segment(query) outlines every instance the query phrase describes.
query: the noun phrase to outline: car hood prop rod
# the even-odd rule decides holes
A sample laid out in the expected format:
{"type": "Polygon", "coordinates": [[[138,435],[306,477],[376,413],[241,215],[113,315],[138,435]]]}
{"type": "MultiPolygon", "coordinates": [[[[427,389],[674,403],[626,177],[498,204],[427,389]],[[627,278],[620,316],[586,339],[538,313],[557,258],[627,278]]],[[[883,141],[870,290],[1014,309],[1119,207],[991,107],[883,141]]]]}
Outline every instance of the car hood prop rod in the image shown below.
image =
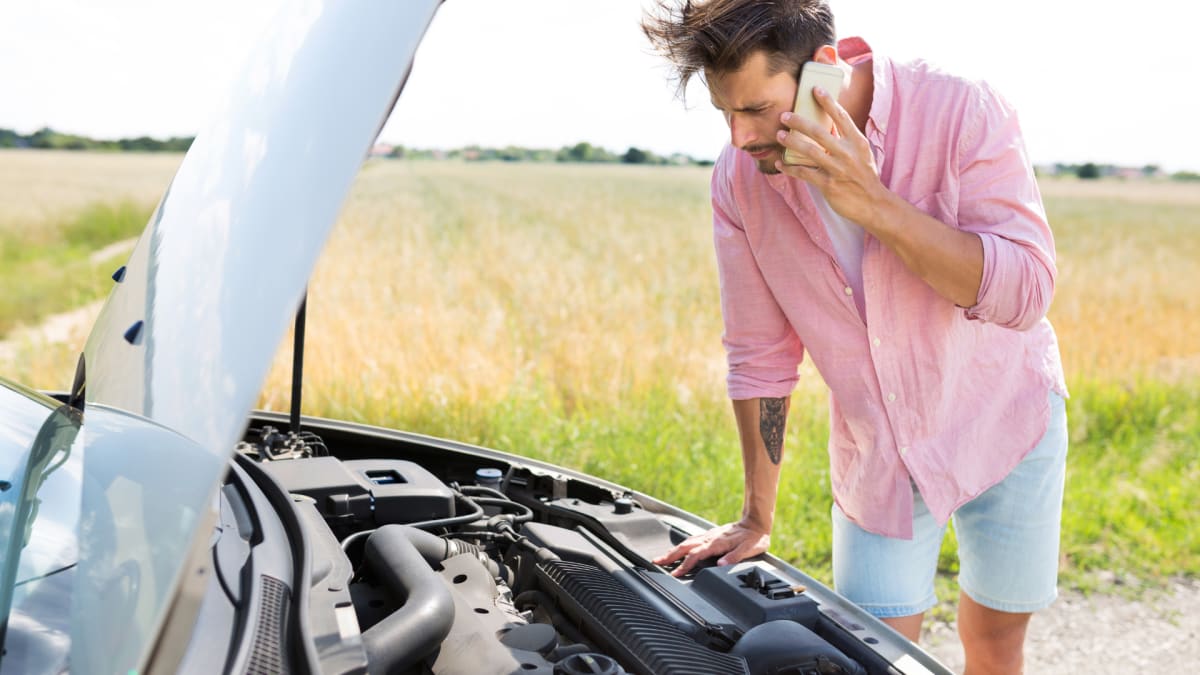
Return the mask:
{"type": "Polygon", "coordinates": [[[294,433],[300,433],[301,397],[303,370],[307,293],[307,288],[297,309],[294,332],[290,420],[290,430],[294,433]]]}

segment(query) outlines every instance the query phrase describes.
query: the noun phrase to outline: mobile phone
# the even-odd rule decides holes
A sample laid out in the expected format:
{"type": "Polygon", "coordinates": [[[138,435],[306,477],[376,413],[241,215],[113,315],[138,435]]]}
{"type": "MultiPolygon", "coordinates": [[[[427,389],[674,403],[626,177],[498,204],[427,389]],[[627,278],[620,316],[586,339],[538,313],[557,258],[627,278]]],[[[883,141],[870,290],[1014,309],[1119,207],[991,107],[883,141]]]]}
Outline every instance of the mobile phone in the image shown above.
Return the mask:
{"type": "MultiPolygon", "coordinates": [[[[822,87],[836,100],[842,87],[844,74],[840,67],[813,61],[803,63],[793,109],[794,113],[828,128],[832,126],[832,120],[813,96],[812,90],[816,86],[822,87]]],[[[784,163],[799,164],[802,159],[788,148],[784,154],[784,163]]]]}

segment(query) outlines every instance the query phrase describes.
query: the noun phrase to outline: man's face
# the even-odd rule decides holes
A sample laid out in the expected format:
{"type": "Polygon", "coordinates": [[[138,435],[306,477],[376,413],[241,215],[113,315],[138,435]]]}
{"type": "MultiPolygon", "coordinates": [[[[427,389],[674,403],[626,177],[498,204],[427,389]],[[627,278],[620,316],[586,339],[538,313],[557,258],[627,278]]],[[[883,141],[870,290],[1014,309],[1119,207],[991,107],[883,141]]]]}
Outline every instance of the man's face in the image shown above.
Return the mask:
{"type": "Polygon", "coordinates": [[[796,78],[787,72],[770,73],[768,54],[757,50],[747,57],[739,70],[725,73],[711,74],[706,78],[713,105],[722,112],[730,130],[730,141],[736,147],[750,154],[756,161],[760,171],[767,174],[779,173],[774,163],[782,160],[784,147],[776,140],[776,132],[785,128],[780,121],[781,112],[792,110],[797,86],[796,78]]]}

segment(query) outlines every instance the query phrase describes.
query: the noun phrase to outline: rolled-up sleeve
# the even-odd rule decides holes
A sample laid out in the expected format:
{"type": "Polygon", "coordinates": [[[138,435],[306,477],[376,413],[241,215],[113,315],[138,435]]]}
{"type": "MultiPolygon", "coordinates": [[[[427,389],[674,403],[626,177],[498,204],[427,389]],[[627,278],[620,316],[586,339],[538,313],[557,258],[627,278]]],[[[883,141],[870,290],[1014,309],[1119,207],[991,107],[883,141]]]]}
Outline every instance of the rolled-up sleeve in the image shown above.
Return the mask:
{"type": "Polygon", "coordinates": [[[967,318],[990,322],[1017,330],[1029,330],[1044,317],[1052,299],[1057,271],[1054,244],[1030,161],[1026,152],[1015,112],[1007,102],[985,85],[981,85],[979,96],[971,113],[976,122],[965,135],[959,149],[960,189],[958,207],[959,228],[978,234],[983,244],[983,272],[976,305],[965,310],[967,318]]]}
{"type": "Polygon", "coordinates": [[[724,330],[723,340],[728,362],[727,386],[730,399],[739,400],[761,397],[781,397],[790,395],[797,382],[797,368],[803,357],[802,344],[764,280],[753,254],[726,176],[726,156],[713,168],[712,191],[714,242],[718,266],[724,330]]]}

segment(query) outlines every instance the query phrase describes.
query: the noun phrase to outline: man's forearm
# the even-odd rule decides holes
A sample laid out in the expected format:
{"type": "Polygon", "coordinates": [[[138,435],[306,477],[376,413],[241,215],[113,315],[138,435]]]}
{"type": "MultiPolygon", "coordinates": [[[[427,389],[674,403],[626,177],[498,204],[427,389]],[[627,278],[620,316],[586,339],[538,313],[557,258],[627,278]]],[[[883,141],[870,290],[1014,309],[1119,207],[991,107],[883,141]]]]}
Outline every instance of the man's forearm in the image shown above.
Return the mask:
{"type": "Polygon", "coordinates": [[[963,307],[976,306],[983,273],[983,246],[978,236],[947,225],[924,213],[887,188],[881,181],[869,142],[850,114],[823,90],[813,94],[834,121],[838,132],[836,137],[802,116],[784,112],[779,120],[800,135],[784,129],[776,134],[779,141],[816,166],[776,164],[777,169],[815,186],[836,212],[861,226],[899,256],[906,266],[942,296],[963,307]],[[808,143],[796,139],[808,137],[808,143]]]}
{"type": "Polygon", "coordinates": [[[745,483],[742,521],[763,532],[770,532],[773,522],[783,450],[783,445],[789,401],[788,397],[775,398],[760,398],[732,401],[741,442],[745,483]]]}
{"type": "Polygon", "coordinates": [[[908,268],[941,295],[962,307],[973,307],[977,302],[983,271],[983,245],[977,235],[951,227],[924,213],[893,193],[888,192],[873,211],[874,217],[860,224],[886,246],[897,254],[908,268]]]}

